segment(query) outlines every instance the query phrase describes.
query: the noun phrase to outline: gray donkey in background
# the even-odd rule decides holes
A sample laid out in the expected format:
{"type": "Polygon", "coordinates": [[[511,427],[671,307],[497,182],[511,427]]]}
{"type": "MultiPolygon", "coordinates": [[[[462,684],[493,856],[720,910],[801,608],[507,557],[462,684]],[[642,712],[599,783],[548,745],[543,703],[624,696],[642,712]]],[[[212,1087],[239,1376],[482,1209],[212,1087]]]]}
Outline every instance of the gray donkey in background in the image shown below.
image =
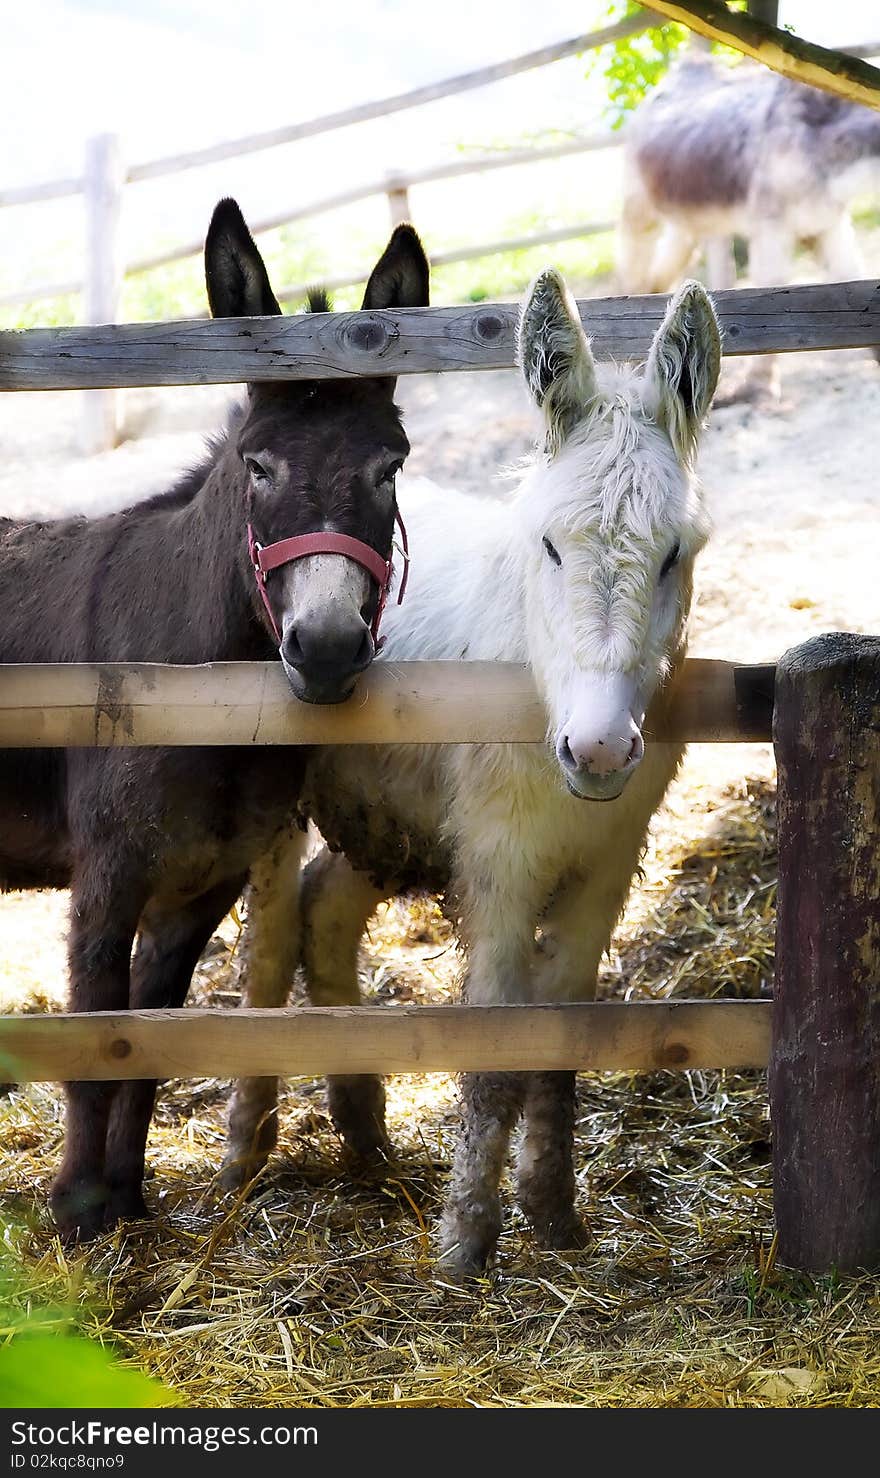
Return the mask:
{"type": "MultiPolygon", "coordinates": [[[[747,239],[750,277],[755,286],[785,285],[793,279],[795,250],[801,242],[811,242],[829,280],[854,280],[865,276],[850,213],[851,202],[859,194],[880,189],[880,113],[786,78],[748,61],[730,70],[704,55],[690,53],[675,65],[635,113],[625,136],[623,200],[617,251],[619,288],[626,293],[667,292],[686,275],[702,242],[737,234],[747,239]]],[[[747,392],[753,398],[779,393],[776,357],[765,356],[748,375],[747,392]]],[[[713,287],[734,286],[731,256],[729,280],[713,280],[713,287]]]]}

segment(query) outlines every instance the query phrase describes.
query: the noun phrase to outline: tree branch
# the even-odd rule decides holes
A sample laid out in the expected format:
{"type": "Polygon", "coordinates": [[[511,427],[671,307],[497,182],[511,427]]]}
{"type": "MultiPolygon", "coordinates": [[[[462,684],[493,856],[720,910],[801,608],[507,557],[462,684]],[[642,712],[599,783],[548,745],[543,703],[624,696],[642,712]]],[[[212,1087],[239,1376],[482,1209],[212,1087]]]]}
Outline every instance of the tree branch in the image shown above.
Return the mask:
{"type": "Polygon", "coordinates": [[[880,70],[858,58],[808,42],[788,32],[766,24],[745,13],[731,11],[717,0],[650,0],[650,9],[669,20],[682,24],[698,34],[731,47],[793,80],[813,86],[841,97],[880,110],[880,70]]]}

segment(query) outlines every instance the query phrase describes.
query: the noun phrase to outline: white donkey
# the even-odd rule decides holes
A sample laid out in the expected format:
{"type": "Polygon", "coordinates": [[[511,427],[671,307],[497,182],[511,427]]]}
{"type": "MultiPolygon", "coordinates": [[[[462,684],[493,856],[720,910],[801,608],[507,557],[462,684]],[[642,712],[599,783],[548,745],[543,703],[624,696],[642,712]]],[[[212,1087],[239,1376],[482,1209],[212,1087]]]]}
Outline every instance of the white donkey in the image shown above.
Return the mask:
{"type": "MultiPolygon", "coordinates": [[[[623,199],[617,246],[617,273],[621,292],[633,293],[668,292],[689,269],[703,239],[716,244],[735,233],[748,239],[750,278],[756,286],[784,285],[792,280],[796,245],[813,240],[824,271],[830,280],[853,280],[865,276],[849,210],[855,195],[867,189],[880,190],[880,113],[786,78],[749,61],[729,70],[706,57],[689,55],[675,65],[634,114],[625,134],[623,199]]],[[[748,375],[749,390],[778,392],[775,358],[767,356],[748,375]]],[[[735,287],[729,257],[730,278],[711,285],[735,287]]]]}
{"type": "MultiPolygon", "coordinates": [[[[357,950],[367,920],[380,900],[415,886],[447,891],[467,947],[465,999],[474,1003],[578,1001],[592,998],[601,955],[624,905],[652,816],[680,762],[682,746],[643,743],[641,728],[648,703],[684,659],[694,557],[707,538],[707,514],[693,468],[697,441],[720,371],[720,338],[711,301],[699,283],[687,283],[674,296],[642,370],[595,363],[574,303],[556,271],[545,271],[528,292],[519,326],[519,363],[544,422],[544,443],[514,496],[506,501],[461,495],[415,480],[402,496],[413,559],[406,604],[387,609],[385,660],[465,658],[529,663],[546,708],[548,743],[324,748],[315,751],[304,790],[304,808],[329,844],[306,868],[302,891],[302,957],[310,999],[320,1005],[358,1003],[357,950]]],[[[440,1230],[442,1271],[459,1277],[478,1272],[493,1253],[501,1224],[499,1185],[511,1130],[524,1114],[517,1187],[519,1203],[543,1244],[561,1248],[579,1240],[572,1159],[576,1093],[574,1072],[466,1074],[462,1083],[464,1123],[440,1230]]],[[[271,963],[291,925],[293,878],[271,863],[250,902],[248,1004],[282,1005],[286,986],[271,963]]],[[[231,1110],[225,1182],[233,1185],[259,1168],[273,1140],[276,1084],[271,1078],[240,1081],[231,1110]]],[[[382,1080],[350,1076],[330,1081],[331,1114],[350,1148],[363,1155],[386,1146],[382,1080]]]]}

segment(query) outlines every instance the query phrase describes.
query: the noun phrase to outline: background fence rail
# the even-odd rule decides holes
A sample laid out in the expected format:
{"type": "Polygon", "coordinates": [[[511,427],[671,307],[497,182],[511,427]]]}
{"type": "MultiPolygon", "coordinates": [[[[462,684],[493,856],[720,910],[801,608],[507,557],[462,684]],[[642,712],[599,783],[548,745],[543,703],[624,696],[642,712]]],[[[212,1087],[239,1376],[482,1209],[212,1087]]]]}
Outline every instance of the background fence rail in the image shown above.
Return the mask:
{"type": "MultiPolygon", "coordinates": [[[[294,124],[126,167],[118,137],[104,134],[87,142],[84,174],[0,191],[0,207],[23,206],[83,193],[86,217],[86,270],[84,276],[2,292],[0,308],[84,292],[84,321],[93,324],[114,322],[125,274],[146,272],[194,256],[202,250],[202,241],[184,243],[122,264],[120,224],[124,185],[150,180],[313,137],[417,107],[526,72],[636,34],[663,20],[662,16],[645,6],[639,13],[608,26],[491,65],[391,96],[294,124]]],[[[381,179],[256,222],[253,229],[258,233],[329,211],[378,193],[386,194],[392,223],[412,217],[408,193],[411,186],[502,167],[557,158],[580,151],[611,147],[621,142],[620,136],[608,134],[571,140],[547,146],[448,162],[417,172],[390,171],[381,179]]],[[[611,222],[588,222],[536,233],[524,238],[494,240],[433,255],[435,267],[610,230],[611,222]]],[[[83,450],[100,451],[115,445],[119,434],[119,398],[111,386],[87,393],[82,433],[83,450]]],[[[710,286],[723,287],[730,282],[730,255],[712,242],[706,244],[710,286]]],[[[839,52],[858,58],[875,54],[878,42],[840,47],[839,52]]],[[[365,279],[367,274],[353,269],[324,285],[343,288],[365,279]]],[[[303,295],[308,283],[287,284],[279,296],[285,302],[303,295]]]]}

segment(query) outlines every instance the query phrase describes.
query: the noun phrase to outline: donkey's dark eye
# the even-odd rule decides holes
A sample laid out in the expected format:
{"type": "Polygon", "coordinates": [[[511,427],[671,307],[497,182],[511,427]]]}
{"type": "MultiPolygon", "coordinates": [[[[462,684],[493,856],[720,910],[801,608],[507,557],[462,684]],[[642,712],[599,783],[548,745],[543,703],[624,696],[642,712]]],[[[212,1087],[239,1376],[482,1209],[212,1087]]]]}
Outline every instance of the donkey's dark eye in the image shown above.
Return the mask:
{"type": "Polygon", "coordinates": [[[392,482],[403,467],[403,459],[397,459],[382,470],[379,477],[379,485],[383,485],[392,482]]]}
{"type": "Polygon", "coordinates": [[[661,581],[666,577],[678,561],[681,553],[681,547],[679,541],[676,541],[666,557],[661,568],[659,577],[661,581]]]}
{"type": "Polygon", "coordinates": [[[270,486],[272,479],[270,473],[263,463],[253,456],[245,455],[244,460],[247,469],[255,486],[261,487],[270,486]]]}
{"type": "Polygon", "coordinates": [[[553,544],[548,537],[544,536],[543,541],[544,550],[555,565],[561,566],[561,557],[553,544]]]}

